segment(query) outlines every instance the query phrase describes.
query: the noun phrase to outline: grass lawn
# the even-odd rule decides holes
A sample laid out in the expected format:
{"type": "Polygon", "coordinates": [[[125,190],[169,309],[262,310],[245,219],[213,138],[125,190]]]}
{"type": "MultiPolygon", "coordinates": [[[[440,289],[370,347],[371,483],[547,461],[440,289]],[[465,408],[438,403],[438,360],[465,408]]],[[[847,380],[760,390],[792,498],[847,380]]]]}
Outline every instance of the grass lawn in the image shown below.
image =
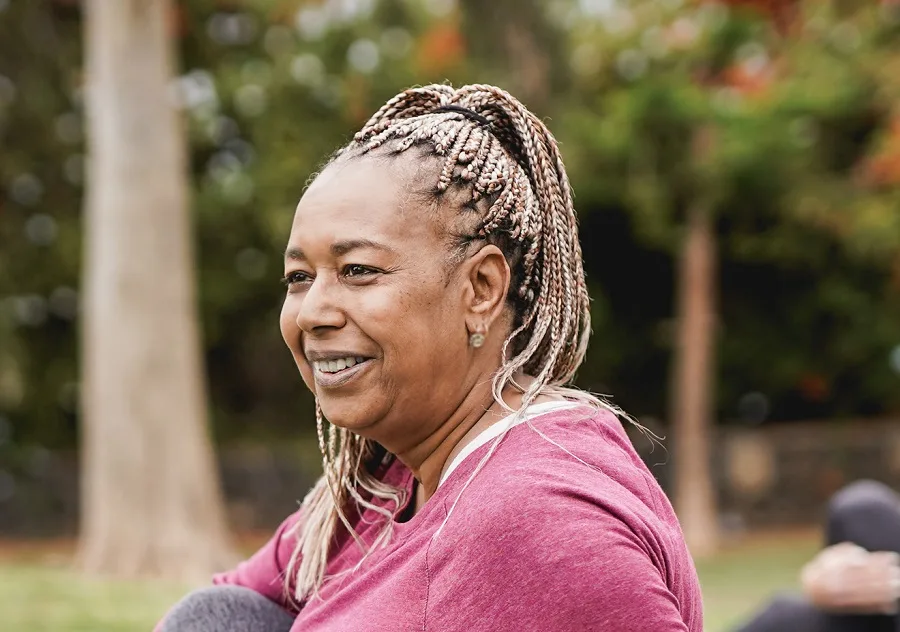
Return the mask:
{"type": "MultiPolygon", "coordinates": [[[[189,587],[163,582],[122,582],[86,580],[65,568],[66,554],[58,552],[49,555],[41,549],[0,555],[0,629],[4,632],[103,632],[150,631],[159,617],[189,587]]],[[[759,537],[731,549],[699,565],[705,603],[706,632],[724,632],[776,591],[794,587],[799,566],[816,550],[816,539],[808,534],[791,534],[778,537],[759,537]]]]}

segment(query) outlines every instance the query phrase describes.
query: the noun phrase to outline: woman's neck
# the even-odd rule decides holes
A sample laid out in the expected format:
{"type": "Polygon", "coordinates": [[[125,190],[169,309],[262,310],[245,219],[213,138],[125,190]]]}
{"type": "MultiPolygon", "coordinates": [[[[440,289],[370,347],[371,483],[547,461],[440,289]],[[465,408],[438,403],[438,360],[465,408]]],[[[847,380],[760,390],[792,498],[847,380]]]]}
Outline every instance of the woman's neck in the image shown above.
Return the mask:
{"type": "MultiPolygon", "coordinates": [[[[434,494],[445,469],[455,456],[485,430],[508,416],[510,412],[493,399],[489,380],[482,388],[473,390],[462,404],[438,429],[422,442],[397,456],[413,473],[417,481],[415,499],[416,510],[434,494]]],[[[522,405],[523,393],[514,387],[508,387],[503,394],[506,404],[515,410],[522,405]]],[[[533,384],[534,378],[524,377],[516,381],[525,390],[533,384]]],[[[551,401],[549,397],[539,396],[533,403],[551,401]]]]}

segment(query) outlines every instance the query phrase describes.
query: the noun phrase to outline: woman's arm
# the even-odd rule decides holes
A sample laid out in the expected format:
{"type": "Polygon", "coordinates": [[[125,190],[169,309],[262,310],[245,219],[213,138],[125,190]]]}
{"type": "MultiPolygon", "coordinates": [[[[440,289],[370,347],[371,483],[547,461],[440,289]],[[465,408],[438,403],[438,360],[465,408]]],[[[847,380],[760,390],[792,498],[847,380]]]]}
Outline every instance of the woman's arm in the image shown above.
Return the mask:
{"type": "Polygon", "coordinates": [[[867,614],[897,614],[900,597],[900,555],[893,552],[869,552],[854,544],[847,542],[827,547],[804,567],[801,573],[801,583],[805,594],[811,603],[825,611],[867,614]]]}

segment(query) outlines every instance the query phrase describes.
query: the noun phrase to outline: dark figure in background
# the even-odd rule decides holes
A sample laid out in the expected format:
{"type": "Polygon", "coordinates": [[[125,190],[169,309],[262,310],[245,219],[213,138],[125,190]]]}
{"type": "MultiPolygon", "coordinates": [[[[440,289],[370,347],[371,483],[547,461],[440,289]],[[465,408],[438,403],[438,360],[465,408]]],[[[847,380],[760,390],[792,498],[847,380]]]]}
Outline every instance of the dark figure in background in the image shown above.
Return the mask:
{"type": "Polygon", "coordinates": [[[738,632],[900,632],[900,496],[885,485],[872,481],[860,481],[843,488],[830,500],[826,528],[826,546],[802,571],[803,596],[776,598],[750,622],[740,628],[738,632]]]}

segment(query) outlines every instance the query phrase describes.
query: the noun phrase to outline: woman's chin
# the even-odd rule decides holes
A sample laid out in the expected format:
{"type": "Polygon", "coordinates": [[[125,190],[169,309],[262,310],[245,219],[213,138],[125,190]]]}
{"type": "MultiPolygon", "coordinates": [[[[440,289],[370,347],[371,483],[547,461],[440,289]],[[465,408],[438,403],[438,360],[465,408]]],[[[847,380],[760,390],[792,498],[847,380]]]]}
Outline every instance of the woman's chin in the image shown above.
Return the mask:
{"type": "Polygon", "coordinates": [[[333,426],[366,436],[366,430],[376,423],[379,416],[369,411],[363,406],[349,402],[330,402],[326,400],[320,399],[320,404],[324,416],[333,426]]]}

